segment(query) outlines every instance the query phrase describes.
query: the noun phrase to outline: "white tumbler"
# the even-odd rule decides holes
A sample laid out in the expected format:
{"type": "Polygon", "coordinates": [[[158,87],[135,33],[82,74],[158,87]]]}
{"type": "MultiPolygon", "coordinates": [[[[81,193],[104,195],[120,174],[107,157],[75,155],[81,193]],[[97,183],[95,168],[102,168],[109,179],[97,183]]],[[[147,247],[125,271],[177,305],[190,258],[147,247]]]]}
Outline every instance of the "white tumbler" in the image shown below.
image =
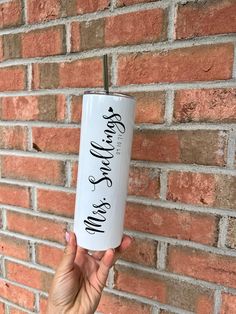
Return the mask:
{"type": "Polygon", "coordinates": [[[85,92],[83,98],[81,132],[79,162],[74,223],[74,231],[76,235],[78,245],[92,251],[101,251],[118,247],[121,242],[123,233],[124,217],[128,185],[129,167],[130,160],[134,121],[135,102],[134,98],[124,94],[100,92],[85,92]]]}

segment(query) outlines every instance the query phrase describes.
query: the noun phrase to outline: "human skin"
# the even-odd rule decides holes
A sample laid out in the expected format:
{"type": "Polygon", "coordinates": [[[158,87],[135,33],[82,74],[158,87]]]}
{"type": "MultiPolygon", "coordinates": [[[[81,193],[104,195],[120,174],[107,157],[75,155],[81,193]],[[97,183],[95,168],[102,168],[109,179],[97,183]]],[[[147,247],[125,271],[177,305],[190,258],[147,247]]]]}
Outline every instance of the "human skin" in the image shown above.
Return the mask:
{"type": "Polygon", "coordinates": [[[124,236],[120,246],[115,249],[110,249],[104,252],[95,252],[90,255],[88,251],[76,245],[76,237],[74,233],[70,232],[66,236],[68,242],[64,252],[64,255],[54,277],[49,295],[47,310],[47,314],[92,314],[95,312],[100,300],[103,289],[105,287],[110,268],[112,267],[122,252],[126,250],[131,245],[132,240],[129,236],[124,236]]]}

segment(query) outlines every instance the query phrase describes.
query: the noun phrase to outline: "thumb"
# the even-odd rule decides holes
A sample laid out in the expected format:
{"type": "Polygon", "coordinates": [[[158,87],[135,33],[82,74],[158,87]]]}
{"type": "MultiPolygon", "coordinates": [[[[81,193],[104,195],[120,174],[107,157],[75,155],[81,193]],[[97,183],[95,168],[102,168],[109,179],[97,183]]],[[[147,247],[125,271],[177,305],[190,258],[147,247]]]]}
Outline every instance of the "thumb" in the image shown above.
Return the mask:
{"type": "Polygon", "coordinates": [[[76,237],[74,233],[72,232],[66,232],[66,238],[67,244],[65,248],[63,257],[61,262],[59,265],[58,270],[62,271],[66,271],[72,269],[74,266],[74,262],[76,255],[77,248],[76,237]]]}

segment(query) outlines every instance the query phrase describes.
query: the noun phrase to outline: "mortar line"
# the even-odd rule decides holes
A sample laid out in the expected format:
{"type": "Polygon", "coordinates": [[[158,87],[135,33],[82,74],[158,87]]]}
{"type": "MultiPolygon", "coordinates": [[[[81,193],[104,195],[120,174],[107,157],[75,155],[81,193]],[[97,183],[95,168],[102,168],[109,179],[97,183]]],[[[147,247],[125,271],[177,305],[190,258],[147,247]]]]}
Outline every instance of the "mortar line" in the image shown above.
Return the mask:
{"type": "MultiPolygon", "coordinates": [[[[160,83],[154,84],[156,83],[150,84],[134,84],[126,86],[122,85],[118,86],[110,86],[111,91],[118,92],[116,91],[123,92],[150,92],[157,91],[178,90],[201,89],[213,89],[218,88],[222,89],[229,88],[235,88],[236,82],[235,78],[229,80],[207,81],[199,81],[191,82],[183,83],[185,82],[173,83],[160,83]]],[[[65,88],[49,89],[45,89],[30,91],[25,90],[23,91],[18,91],[0,92],[0,97],[26,96],[36,95],[40,96],[41,95],[56,95],[60,94],[71,95],[69,94],[78,95],[82,95],[88,88],[65,88]]],[[[91,88],[95,91],[102,91],[102,88],[91,88]]]]}
{"type": "Polygon", "coordinates": [[[223,216],[220,220],[219,225],[219,235],[217,247],[221,248],[225,248],[227,239],[228,223],[228,218],[227,216],[223,216]]]}
{"type": "Polygon", "coordinates": [[[60,249],[64,249],[64,246],[58,243],[47,240],[44,240],[37,238],[32,237],[17,233],[6,230],[7,231],[1,230],[0,229],[0,234],[5,235],[11,237],[18,238],[22,240],[29,241],[33,241],[37,244],[41,244],[46,245],[51,247],[60,249]]]}
{"type": "MultiPolygon", "coordinates": [[[[65,122],[68,124],[66,125],[71,124],[72,114],[71,109],[71,105],[72,97],[71,95],[67,95],[66,98],[66,115],[65,122]]],[[[77,128],[79,125],[80,124],[77,124],[77,128]]]]}
{"type": "Polygon", "coordinates": [[[175,40],[176,40],[175,26],[177,14],[177,4],[175,3],[171,3],[170,1],[170,5],[168,15],[168,28],[167,30],[168,36],[167,36],[169,41],[171,42],[175,40]]]}
{"type": "Polygon", "coordinates": [[[127,298],[131,300],[135,300],[148,305],[160,307],[162,309],[169,311],[173,311],[177,314],[193,314],[195,313],[191,312],[181,309],[177,308],[173,306],[161,303],[157,301],[152,300],[144,297],[132,294],[131,293],[113,289],[105,288],[104,291],[114,295],[127,298]]]}
{"type": "Polygon", "coordinates": [[[32,134],[32,130],[31,126],[28,126],[27,129],[27,145],[28,151],[33,151],[33,143],[32,134]]]}
{"type": "Polygon", "coordinates": [[[230,132],[228,140],[227,157],[227,167],[231,169],[232,169],[236,168],[234,167],[236,154],[236,130],[230,132]]]}
{"type": "Polygon", "coordinates": [[[7,299],[4,298],[0,296],[0,300],[1,302],[6,304],[6,305],[14,308],[24,312],[28,314],[35,314],[35,312],[33,312],[27,309],[17,305],[17,304],[11,302],[7,299]]]}
{"type": "Polygon", "coordinates": [[[162,200],[166,200],[167,194],[167,188],[168,176],[168,172],[164,170],[160,171],[160,199],[162,200]]]}
{"type": "Polygon", "coordinates": [[[40,308],[40,297],[39,293],[36,293],[35,296],[35,309],[39,314],[40,308]]]}
{"type": "Polygon", "coordinates": [[[65,174],[66,178],[66,182],[65,187],[69,187],[70,189],[71,185],[71,182],[72,178],[71,173],[72,169],[71,165],[71,161],[69,159],[68,161],[67,159],[65,168],[66,176],[65,174]]]}
{"type": "Polygon", "coordinates": [[[6,208],[7,210],[19,213],[22,213],[30,215],[34,217],[44,218],[47,219],[59,222],[70,223],[74,222],[73,221],[73,218],[70,218],[47,213],[25,209],[25,208],[10,206],[11,205],[3,206],[1,205],[2,208],[6,208]]]}
{"type": "Polygon", "coordinates": [[[56,273],[55,272],[55,271],[48,267],[37,264],[33,264],[32,262],[28,262],[21,260],[8,256],[6,256],[5,260],[15,263],[20,265],[25,266],[29,268],[35,269],[40,271],[45,272],[52,274],[56,273]]]}
{"type": "Polygon", "coordinates": [[[173,90],[169,90],[167,91],[166,92],[165,110],[165,119],[166,123],[168,126],[172,126],[173,121],[174,103],[174,92],[173,90]]]}
{"type": "Polygon", "coordinates": [[[31,251],[31,261],[30,262],[34,264],[38,264],[36,262],[36,253],[35,242],[31,241],[30,243],[31,251]]]}
{"type": "Polygon", "coordinates": [[[236,257],[236,252],[227,248],[219,248],[190,241],[186,240],[182,240],[165,236],[160,236],[149,233],[147,233],[136,231],[125,230],[125,234],[126,234],[133,237],[140,238],[145,238],[159,242],[165,242],[173,246],[178,246],[185,247],[193,249],[200,250],[204,252],[210,253],[223,256],[231,257],[235,259],[236,257]]]}
{"type": "Polygon", "coordinates": [[[36,187],[32,186],[31,188],[30,186],[31,201],[31,206],[34,212],[35,210],[37,213],[37,191],[36,187]]]}
{"type": "Polygon", "coordinates": [[[118,260],[117,263],[118,265],[125,266],[125,267],[135,269],[135,270],[145,272],[152,275],[157,275],[165,277],[194,285],[194,286],[198,286],[212,290],[220,290],[225,292],[229,292],[235,295],[236,294],[236,290],[235,288],[231,288],[215,283],[210,282],[195,278],[196,277],[189,277],[185,275],[172,273],[167,272],[167,271],[150,268],[136,264],[120,260],[118,260]]]}
{"type": "Polygon", "coordinates": [[[71,52],[71,24],[70,22],[66,22],[65,24],[66,40],[66,50],[67,54],[70,54],[71,52]]]}
{"type": "Polygon", "coordinates": [[[157,253],[157,269],[161,270],[165,270],[166,268],[167,251],[168,245],[166,242],[158,242],[157,253]]]}
{"type": "Polygon", "coordinates": [[[220,314],[221,306],[221,292],[222,291],[216,290],[214,294],[214,314],[220,314]]]}
{"type": "Polygon", "coordinates": [[[32,90],[32,65],[31,63],[27,65],[27,90],[30,91],[32,90]]]}
{"type": "Polygon", "coordinates": [[[91,58],[96,57],[101,57],[105,54],[111,55],[110,54],[114,53],[122,55],[129,54],[134,54],[142,52],[145,53],[155,52],[156,53],[170,51],[178,49],[193,48],[191,47],[214,45],[231,43],[235,40],[235,36],[233,37],[228,36],[211,39],[213,38],[208,37],[197,40],[177,40],[172,42],[166,41],[154,43],[146,43],[135,45],[112,47],[96,48],[91,50],[78,52],[74,52],[70,54],[64,54],[52,56],[42,57],[16,59],[12,59],[6,60],[0,63],[0,68],[3,68],[18,65],[26,65],[30,63],[53,63],[68,62],[91,58]]]}

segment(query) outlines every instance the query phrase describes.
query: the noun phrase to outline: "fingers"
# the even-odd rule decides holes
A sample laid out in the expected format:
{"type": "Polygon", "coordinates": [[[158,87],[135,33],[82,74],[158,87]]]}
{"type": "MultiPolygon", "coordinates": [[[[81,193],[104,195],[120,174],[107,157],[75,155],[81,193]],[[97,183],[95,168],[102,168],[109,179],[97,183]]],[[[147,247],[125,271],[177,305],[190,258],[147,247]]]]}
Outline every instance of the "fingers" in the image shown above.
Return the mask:
{"type": "Polygon", "coordinates": [[[120,246],[116,249],[117,253],[120,254],[124,252],[131,244],[133,241],[133,240],[130,236],[124,235],[121,242],[120,246]]]}
{"type": "Polygon", "coordinates": [[[102,285],[102,289],[105,286],[109,271],[113,264],[115,259],[115,250],[111,249],[110,249],[106,251],[102,259],[101,259],[99,267],[97,271],[97,277],[100,285],[102,285]]]}
{"type": "Polygon", "coordinates": [[[62,260],[58,268],[58,271],[66,271],[72,268],[73,268],[77,249],[76,238],[75,234],[72,232],[67,232],[66,235],[67,243],[62,260]]]}

